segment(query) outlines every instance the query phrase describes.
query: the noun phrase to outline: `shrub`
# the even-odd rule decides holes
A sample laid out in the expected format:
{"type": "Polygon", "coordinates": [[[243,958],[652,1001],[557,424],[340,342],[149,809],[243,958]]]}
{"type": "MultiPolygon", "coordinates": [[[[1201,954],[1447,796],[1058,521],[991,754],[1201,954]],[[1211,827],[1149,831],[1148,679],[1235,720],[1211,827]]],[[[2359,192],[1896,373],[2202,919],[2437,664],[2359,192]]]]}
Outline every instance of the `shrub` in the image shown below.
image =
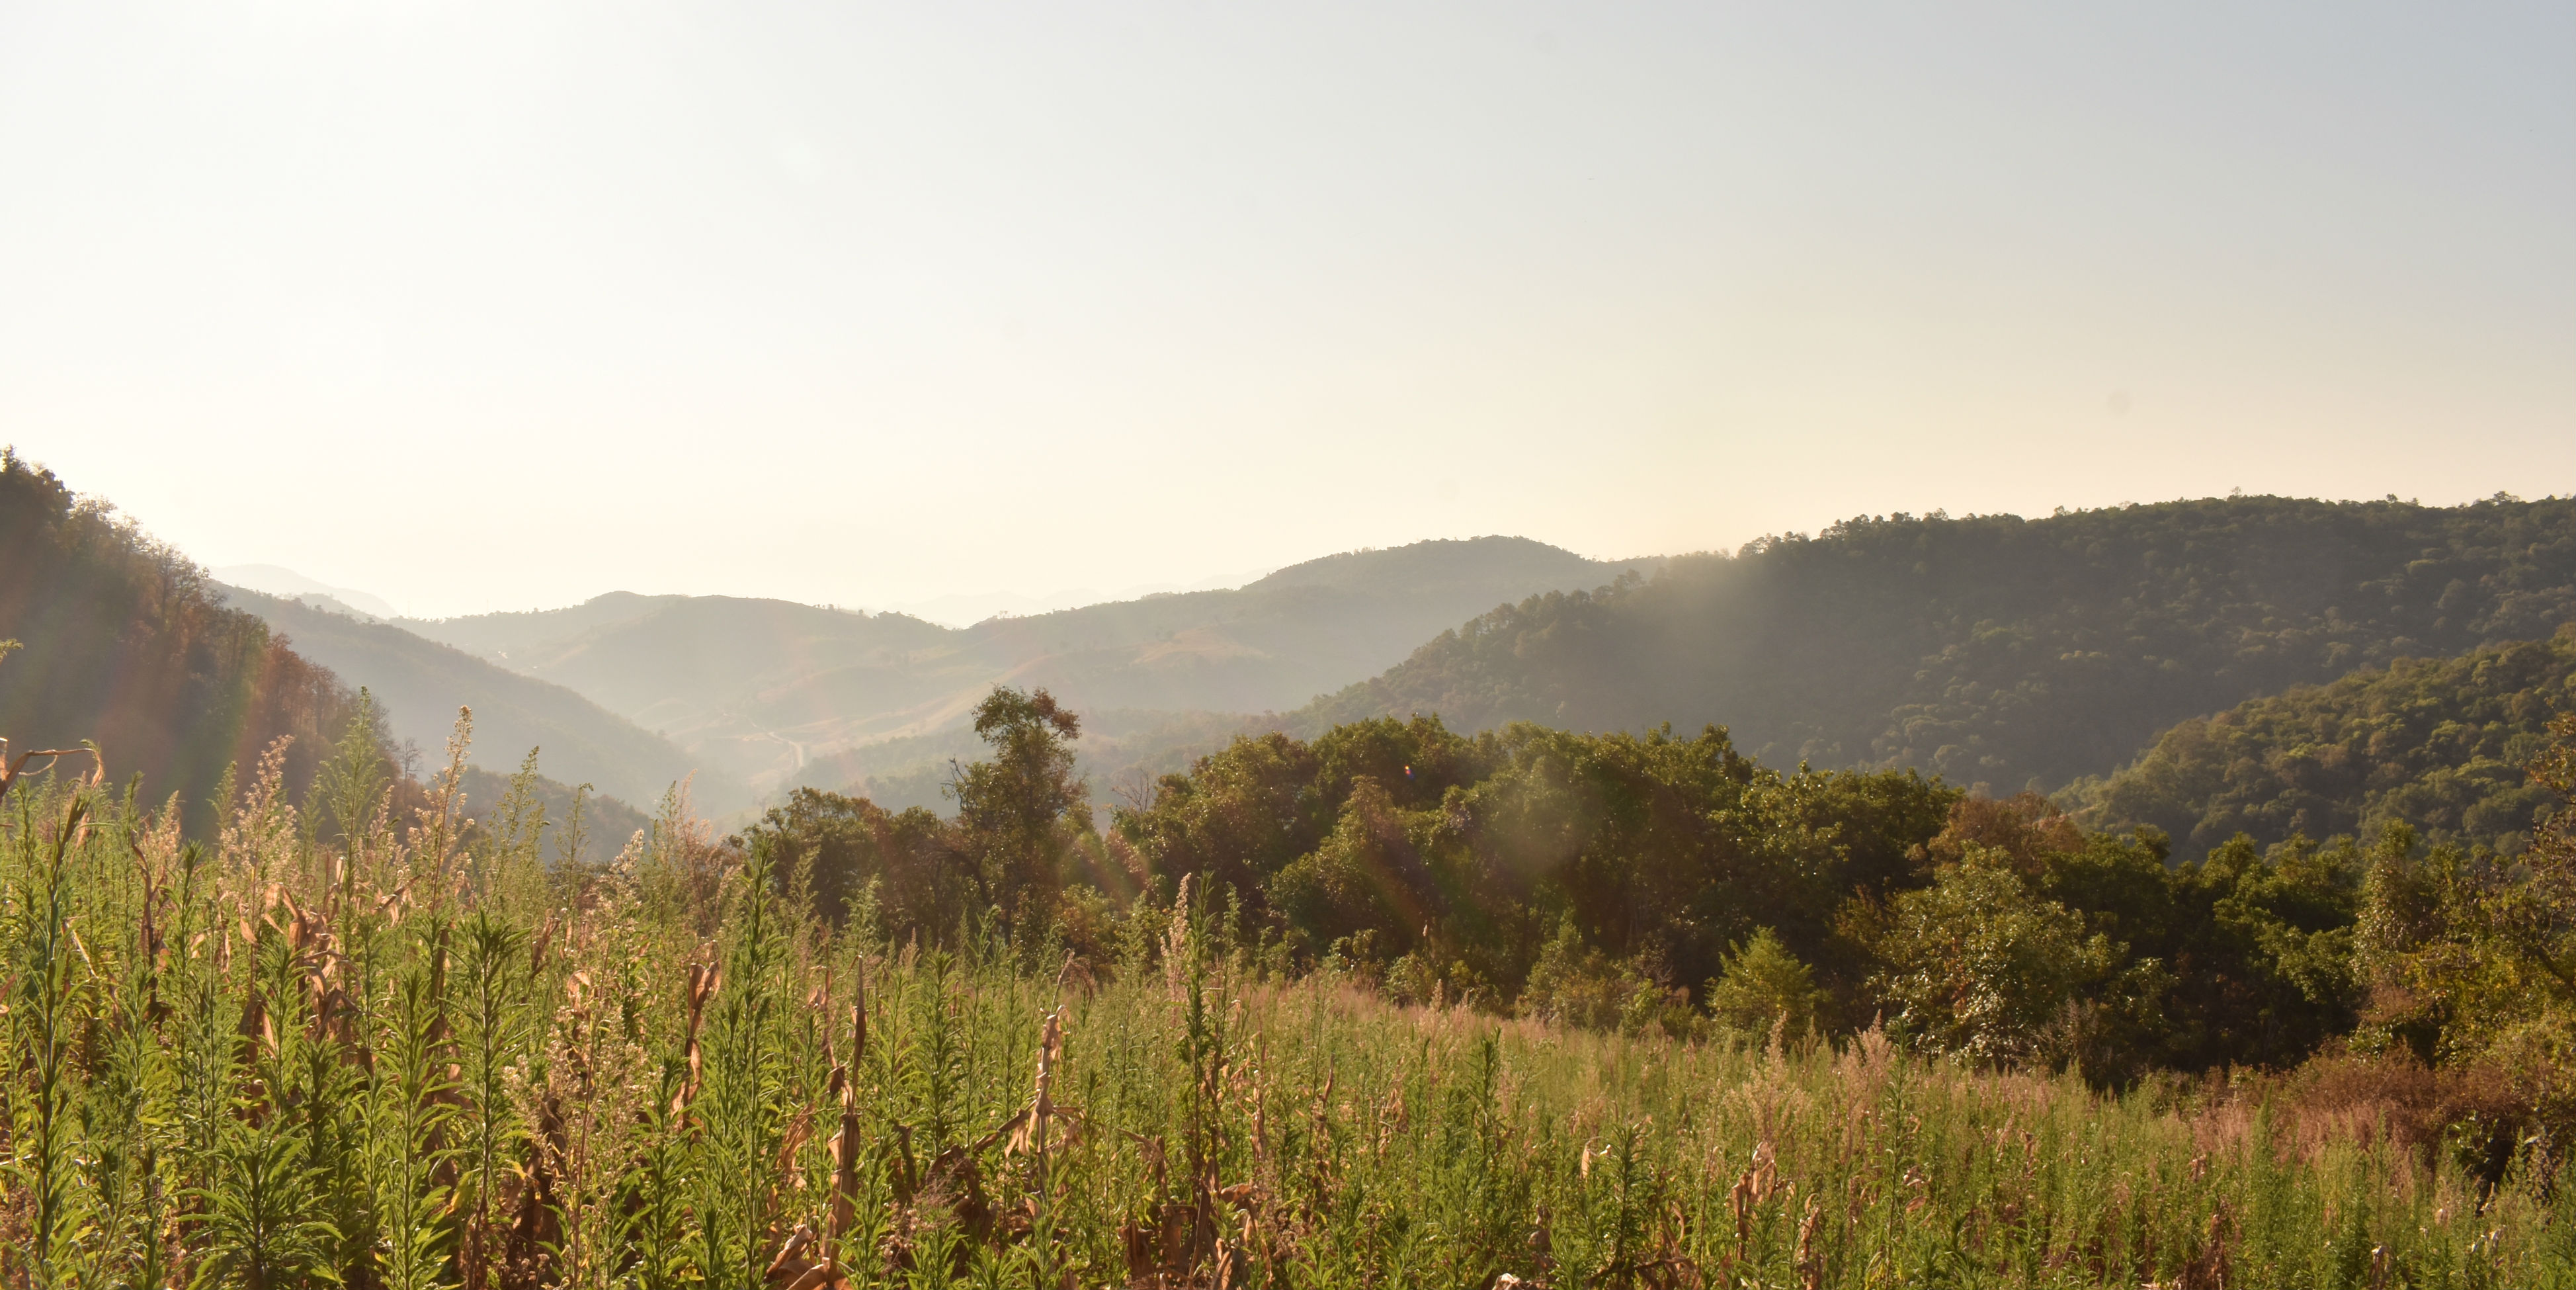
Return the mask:
{"type": "Polygon", "coordinates": [[[1789,1042],[1811,1035],[1824,994],[1814,986],[1812,970],[1795,957],[1769,928],[1758,930],[1740,951],[1726,957],[1723,975],[1708,986],[1707,1005],[1712,1019],[1725,1031],[1759,1040],[1775,1036],[1789,1042]]]}

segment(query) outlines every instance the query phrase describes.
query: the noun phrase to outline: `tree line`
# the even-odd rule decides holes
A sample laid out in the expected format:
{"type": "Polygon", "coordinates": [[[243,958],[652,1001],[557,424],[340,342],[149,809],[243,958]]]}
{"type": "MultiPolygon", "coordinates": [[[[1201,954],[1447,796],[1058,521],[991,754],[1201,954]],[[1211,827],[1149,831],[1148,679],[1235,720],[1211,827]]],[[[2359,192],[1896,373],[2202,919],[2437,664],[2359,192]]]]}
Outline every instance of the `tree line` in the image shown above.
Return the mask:
{"type": "MultiPolygon", "coordinates": [[[[1791,1042],[1879,1028],[1902,1043],[1979,1062],[2076,1070],[2106,1087],[2225,1069],[2290,1069],[2323,1052],[2485,1070],[2514,1087],[2484,1132],[2576,1125],[2554,1098],[2576,972],[2576,816],[2547,815],[2518,854],[2424,844],[2402,823],[2373,838],[2230,840],[2179,864],[2160,830],[2089,831],[2040,796],[1980,797],[1910,771],[1775,770],[1738,753],[1725,731],[1584,734],[1525,724],[1464,736],[1430,717],[1352,721],[1307,742],[1278,733],[1240,739],[1096,820],[1072,771],[1079,721],[1045,694],[996,689],[976,714],[993,756],[956,771],[954,819],[809,789],[769,812],[738,839],[777,856],[781,880],[825,916],[904,941],[945,945],[979,927],[1095,965],[1130,959],[1129,940],[1161,934],[1160,911],[1194,885],[1252,957],[1282,974],[1337,973],[1403,1001],[1457,1005],[1608,1029],[1791,1042]]],[[[2574,725],[2562,718],[2533,786],[2564,803],[2574,725]]]]}

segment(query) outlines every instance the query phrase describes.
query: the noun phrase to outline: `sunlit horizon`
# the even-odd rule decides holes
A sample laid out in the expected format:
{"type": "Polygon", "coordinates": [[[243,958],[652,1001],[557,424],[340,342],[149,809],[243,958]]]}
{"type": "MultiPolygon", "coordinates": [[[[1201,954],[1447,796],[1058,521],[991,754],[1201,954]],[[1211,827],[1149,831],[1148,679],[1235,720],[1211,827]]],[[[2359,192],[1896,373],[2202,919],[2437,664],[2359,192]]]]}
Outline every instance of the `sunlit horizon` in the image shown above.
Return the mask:
{"type": "Polygon", "coordinates": [[[2440,502],[2576,491],[2576,15],[2548,6],[2443,12],[2322,5],[1952,14],[1913,10],[1496,7],[588,9],[570,5],[338,6],[294,3],[0,8],[0,437],[208,567],[272,564],[430,616],[573,604],[610,590],[727,594],[870,607],[1188,586],[1358,548],[1508,533],[1603,559],[1717,550],[1866,513],[2023,513],[2243,492],[2440,502]]]}

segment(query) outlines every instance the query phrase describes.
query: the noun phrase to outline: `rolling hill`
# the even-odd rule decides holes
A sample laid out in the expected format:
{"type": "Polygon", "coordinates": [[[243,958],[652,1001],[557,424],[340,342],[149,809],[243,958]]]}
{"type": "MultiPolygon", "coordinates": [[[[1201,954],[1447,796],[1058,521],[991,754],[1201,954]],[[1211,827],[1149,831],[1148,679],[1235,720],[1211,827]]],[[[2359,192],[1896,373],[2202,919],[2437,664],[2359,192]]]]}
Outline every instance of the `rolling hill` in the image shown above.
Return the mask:
{"type": "Polygon", "coordinates": [[[1281,569],[1240,589],[1178,593],[951,628],[908,617],[730,597],[604,596],[572,609],[398,624],[525,675],[556,682],[672,740],[711,767],[768,792],[846,767],[855,749],[949,730],[994,683],[1045,686],[1083,712],[1256,713],[1293,707],[1390,666],[1435,633],[1486,609],[1536,592],[1602,585],[1651,563],[1595,561],[1526,539],[1491,537],[1341,554],[1281,569]]]}
{"type": "Polygon", "coordinates": [[[2256,697],[2411,656],[2455,654],[2483,643],[2544,638],[2576,615],[2576,500],[2499,498],[2459,507],[2238,497],[2021,517],[1876,516],[1751,544],[1738,554],[1677,557],[1654,576],[1602,592],[1537,595],[1445,633],[1390,670],[1293,714],[1302,729],[1379,714],[1432,713],[1469,730],[1520,720],[1595,730],[1727,724],[1741,748],[1770,763],[1917,768],[2001,792],[2058,786],[2120,766],[2169,725],[2256,697]]]}
{"type": "MultiPolygon", "coordinates": [[[[653,803],[672,782],[697,771],[697,761],[675,745],[562,686],[514,673],[461,650],[419,637],[390,623],[368,620],[312,603],[231,587],[221,589],[229,604],[256,615],[291,642],[297,653],[330,669],[348,684],[367,687],[385,711],[394,737],[413,743],[430,762],[436,760],[461,704],[475,711],[475,762],[504,774],[532,747],[542,748],[541,762],[548,777],[568,783],[591,783],[597,791],[633,803],[653,803]]],[[[751,806],[750,793],[737,782],[703,772],[693,788],[703,807],[722,814],[751,806]]]]}

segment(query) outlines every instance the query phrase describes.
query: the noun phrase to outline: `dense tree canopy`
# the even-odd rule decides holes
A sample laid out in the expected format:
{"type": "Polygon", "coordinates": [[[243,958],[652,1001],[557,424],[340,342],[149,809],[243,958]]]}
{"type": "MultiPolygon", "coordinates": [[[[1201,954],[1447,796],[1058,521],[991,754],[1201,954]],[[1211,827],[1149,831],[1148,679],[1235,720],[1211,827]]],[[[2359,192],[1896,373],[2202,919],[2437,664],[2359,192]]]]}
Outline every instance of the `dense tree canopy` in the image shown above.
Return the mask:
{"type": "Polygon", "coordinates": [[[1106,965],[1183,889],[1225,910],[1230,936],[1279,971],[1344,971],[1408,1000],[1450,999],[1587,1026],[1835,1035],[1881,1022],[1912,1044],[1977,1060],[2069,1066],[2116,1085],[2156,1070],[2292,1065],[2359,1023],[2366,990],[2353,952],[2367,859],[2352,842],[2232,840],[2203,859],[2172,865],[2162,832],[2088,833],[2043,797],[1979,798],[1910,772],[1776,771],[1740,754],[1725,731],[1592,735],[1521,724],[1465,736],[1428,717],[1355,721],[1306,742],[1278,733],[1243,738],[1156,785],[1093,838],[1050,698],[1002,689],[985,705],[996,758],[963,771],[956,821],[808,790],[750,831],[827,915],[876,919],[895,938],[942,942],[992,913],[1019,942],[1054,944],[1106,965]]]}
{"type": "Polygon", "coordinates": [[[1937,832],[1955,792],[1907,773],[1770,772],[1736,753],[1726,733],[1587,736],[1524,724],[1465,738],[1432,719],[1376,719],[1331,729],[1310,745],[1281,735],[1244,740],[1163,781],[1151,806],[1119,813],[1116,831],[1151,879],[1170,884],[1189,872],[1232,886],[1302,954],[1381,959],[1401,977],[1440,978],[1455,992],[1516,995],[1559,922],[1570,921],[1585,942],[1667,984],[1695,989],[1720,971],[1727,950],[1765,926],[1811,957],[1824,949],[1840,901],[1906,881],[1905,855],[1937,832]]]}
{"type": "Polygon", "coordinates": [[[2576,709],[2576,625],[2547,640],[2489,646],[2448,659],[2401,659],[2330,682],[2248,701],[2213,717],[2189,719],[2166,732],[2133,762],[2102,782],[2079,785],[2072,794],[2089,824],[2113,829],[2149,824],[2171,833],[2187,853],[2206,852],[2242,832],[2267,845],[2298,835],[2378,837],[2389,823],[2407,823],[2425,840],[2520,854],[2553,797],[2524,767],[2547,743],[2551,716],[2576,709]]]}

